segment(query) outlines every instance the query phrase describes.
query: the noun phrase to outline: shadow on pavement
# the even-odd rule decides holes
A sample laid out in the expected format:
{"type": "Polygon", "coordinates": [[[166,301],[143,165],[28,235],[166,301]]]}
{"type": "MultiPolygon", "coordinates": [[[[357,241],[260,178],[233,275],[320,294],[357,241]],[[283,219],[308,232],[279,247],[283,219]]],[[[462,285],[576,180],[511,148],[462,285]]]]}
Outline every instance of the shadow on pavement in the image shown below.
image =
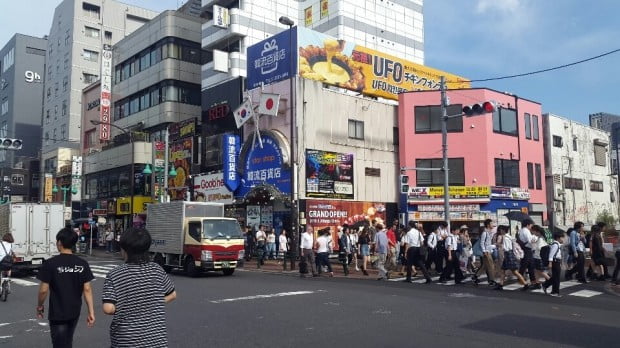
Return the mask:
{"type": "Polygon", "coordinates": [[[590,347],[608,344],[614,342],[617,336],[618,331],[618,327],[606,326],[567,320],[562,320],[510,314],[506,314],[485,320],[472,323],[462,326],[462,328],[479,331],[481,331],[520,338],[526,338],[573,346],[590,347]]]}

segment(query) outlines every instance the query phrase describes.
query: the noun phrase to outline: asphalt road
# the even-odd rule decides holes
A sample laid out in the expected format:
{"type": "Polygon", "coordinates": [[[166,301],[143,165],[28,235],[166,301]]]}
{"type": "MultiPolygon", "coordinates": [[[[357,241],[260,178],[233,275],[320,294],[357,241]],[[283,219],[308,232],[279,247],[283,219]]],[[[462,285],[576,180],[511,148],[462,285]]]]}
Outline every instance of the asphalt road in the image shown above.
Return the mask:
{"type": "MultiPolygon", "coordinates": [[[[172,275],[179,297],[167,307],[169,347],[197,346],[202,347],[314,347],[340,345],[351,347],[418,347],[427,346],[444,347],[456,345],[460,347],[594,347],[617,346],[620,334],[620,297],[605,293],[587,298],[566,295],[561,298],[517,291],[496,292],[485,286],[476,288],[471,284],[450,286],[434,284],[429,285],[340,278],[300,278],[292,274],[286,275],[239,271],[230,277],[213,274],[191,279],[181,274],[172,275]]],[[[34,319],[37,287],[32,279],[22,278],[20,284],[13,283],[13,292],[6,303],[0,303],[0,347],[50,347],[49,328],[46,321],[34,319]]],[[[104,272],[118,262],[90,262],[98,276],[94,284],[97,315],[95,328],[86,328],[84,311],[75,336],[74,347],[109,347],[108,329],[111,319],[100,311],[100,298],[104,272]]],[[[588,285],[580,285],[584,288],[571,288],[571,293],[587,290],[588,285]]]]}

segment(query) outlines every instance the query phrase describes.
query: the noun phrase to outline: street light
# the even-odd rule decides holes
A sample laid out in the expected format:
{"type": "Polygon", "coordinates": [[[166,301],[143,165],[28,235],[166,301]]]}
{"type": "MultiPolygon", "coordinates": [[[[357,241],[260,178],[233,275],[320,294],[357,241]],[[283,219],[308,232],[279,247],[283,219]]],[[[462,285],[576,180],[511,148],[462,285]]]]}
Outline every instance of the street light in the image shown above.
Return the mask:
{"type": "MultiPolygon", "coordinates": [[[[135,168],[134,162],[135,152],[133,138],[132,133],[125,128],[116,125],[111,123],[105,123],[105,124],[115,128],[121,131],[121,132],[129,137],[131,148],[131,154],[130,177],[130,198],[129,209],[130,215],[129,213],[130,218],[129,227],[133,227],[133,211],[134,189],[135,174],[134,172],[135,168]]],[[[102,124],[103,122],[96,120],[90,120],[90,123],[96,126],[102,124]]]]}
{"type": "Polygon", "coordinates": [[[63,191],[63,206],[66,206],[66,201],[67,191],[69,191],[70,190],[72,194],[77,194],[77,192],[78,192],[76,188],[71,186],[72,185],[62,186],[61,185],[60,190],[57,185],[54,185],[52,191],[52,193],[56,194],[57,193],[61,190],[63,191]]]}
{"type": "MultiPolygon", "coordinates": [[[[295,171],[295,147],[294,143],[295,121],[295,99],[293,98],[294,90],[294,76],[295,72],[293,64],[290,64],[289,79],[290,118],[290,156],[291,178],[291,212],[291,237],[293,246],[290,251],[291,255],[291,270],[295,270],[295,259],[298,246],[296,242],[297,220],[297,215],[295,197],[296,189],[295,182],[297,173],[295,171]]],[[[293,46],[293,31],[294,21],[285,16],[281,16],[278,22],[289,27],[289,53],[292,61],[293,54],[295,54],[293,46]]]]}

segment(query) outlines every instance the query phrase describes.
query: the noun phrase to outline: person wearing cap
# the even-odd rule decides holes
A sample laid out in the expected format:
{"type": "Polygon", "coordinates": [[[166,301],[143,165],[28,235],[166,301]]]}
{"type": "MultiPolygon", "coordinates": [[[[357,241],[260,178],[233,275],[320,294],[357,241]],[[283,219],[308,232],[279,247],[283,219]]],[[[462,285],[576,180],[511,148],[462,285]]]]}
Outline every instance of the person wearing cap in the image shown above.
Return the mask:
{"type": "Polygon", "coordinates": [[[478,277],[484,270],[487,275],[489,285],[495,285],[495,277],[494,262],[492,256],[492,238],[491,234],[494,227],[494,222],[490,219],[486,219],[484,222],[484,229],[480,237],[480,244],[483,254],[481,260],[482,264],[476,273],[471,277],[475,284],[479,283],[478,277]]]}
{"type": "Polygon", "coordinates": [[[460,264],[458,248],[460,228],[456,226],[451,227],[452,232],[445,240],[445,249],[447,253],[446,262],[446,266],[443,272],[440,277],[439,282],[443,283],[447,281],[454,272],[454,276],[455,284],[461,284],[464,278],[463,274],[460,268],[460,264]]]}

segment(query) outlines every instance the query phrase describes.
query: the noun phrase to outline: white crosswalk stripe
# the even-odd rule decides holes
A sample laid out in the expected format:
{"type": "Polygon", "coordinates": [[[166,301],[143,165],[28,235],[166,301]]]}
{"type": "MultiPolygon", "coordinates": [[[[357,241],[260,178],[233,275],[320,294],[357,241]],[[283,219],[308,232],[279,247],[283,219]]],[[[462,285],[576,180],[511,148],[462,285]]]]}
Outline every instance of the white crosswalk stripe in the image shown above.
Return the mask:
{"type": "Polygon", "coordinates": [[[11,278],[11,285],[31,286],[35,286],[39,285],[38,281],[36,279],[30,280],[22,278],[11,278]]]}
{"type": "Polygon", "coordinates": [[[576,292],[568,294],[570,296],[587,297],[586,298],[600,295],[603,293],[601,292],[589,290],[581,290],[576,292]]]}

